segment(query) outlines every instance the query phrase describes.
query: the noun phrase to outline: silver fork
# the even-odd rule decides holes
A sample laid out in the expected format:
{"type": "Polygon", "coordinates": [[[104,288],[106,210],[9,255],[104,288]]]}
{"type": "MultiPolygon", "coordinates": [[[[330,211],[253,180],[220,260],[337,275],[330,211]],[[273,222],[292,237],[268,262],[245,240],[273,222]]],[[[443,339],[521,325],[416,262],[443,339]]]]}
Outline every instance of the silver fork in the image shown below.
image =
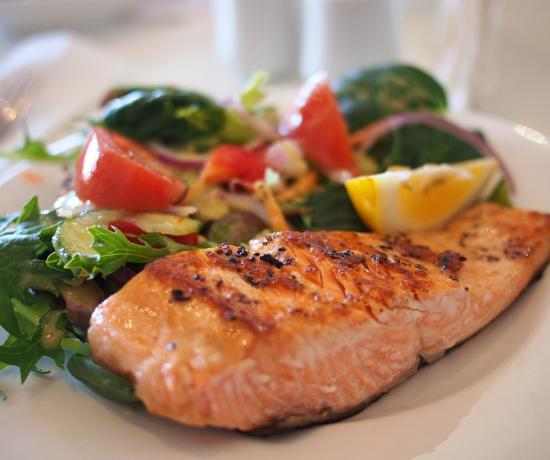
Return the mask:
{"type": "Polygon", "coordinates": [[[35,97],[41,85],[41,81],[38,70],[33,68],[26,68],[13,73],[0,82],[0,140],[18,125],[24,124],[25,119],[31,108],[35,97]]]}

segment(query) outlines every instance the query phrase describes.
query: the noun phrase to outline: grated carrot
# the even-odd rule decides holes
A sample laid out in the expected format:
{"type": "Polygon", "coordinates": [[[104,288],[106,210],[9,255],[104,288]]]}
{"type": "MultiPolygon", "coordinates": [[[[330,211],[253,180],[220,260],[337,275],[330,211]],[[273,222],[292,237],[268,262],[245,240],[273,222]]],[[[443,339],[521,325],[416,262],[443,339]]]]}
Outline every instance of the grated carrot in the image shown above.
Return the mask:
{"type": "Polygon", "coordinates": [[[310,193],[316,186],[318,182],[319,177],[316,171],[309,171],[302,175],[295,183],[278,193],[276,197],[278,201],[283,202],[287,202],[292,200],[303,195],[310,193]]]}
{"type": "Polygon", "coordinates": [[[285,217],[270,188],[266,186],[262,181],[256,184],[256,191],[263,202],[267,212],[269,221],[270,228],[275,231],[286,231],[290,229],[285,217]]]}

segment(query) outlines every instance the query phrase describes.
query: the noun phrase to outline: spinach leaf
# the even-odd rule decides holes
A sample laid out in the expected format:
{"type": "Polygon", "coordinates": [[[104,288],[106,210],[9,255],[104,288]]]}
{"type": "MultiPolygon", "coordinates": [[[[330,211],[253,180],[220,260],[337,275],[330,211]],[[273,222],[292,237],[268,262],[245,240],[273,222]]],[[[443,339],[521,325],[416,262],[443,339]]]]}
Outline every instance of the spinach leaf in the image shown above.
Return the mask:
{"type": "Polygon", "coordinates": [[[337,230],[360,231],[369,231],[357,214],[349,198],[346,190],[344,186],[339,184],[330,184],[323,190],[310,195],[304,200],[303,207],[308,211],[299,218],[293,218],[289,219],[298,230],[337,230]]]}
{"type": "Polygon", "coordinates": [[[435,79],[421,69],[409,65],[399,64],[392,64],[383,66],[355,70],[344,76],[335,82],[334,89],[342,113],[351,132],[355,131],[376,120],[392,113],[425,111],[439,113],[446,112],[447,102],[445,91],[435,79]]]}
{"type": "Polygon", "coordinates": [[[212,100],[201,94],[187,90],[165,87],[155,88],[138,88],[109,101],[103,108],[101,123],[106,127],[142,142],[158,142],[168,146],[177,147],[193,146],[201,148],[210,143],[212,137],[216,136],[223,128],[225,117],[224,109],[215,104],[212,100]]]}
{"type": "Polygon", "coordinates": [[[452,163],[470,160],[482,157],[481,153],[475,148],[450,134],[427,125],[416,125],[412,124],[400,128],[379,141],[368,153],[377,160],[384,170],[391,165],[401,165],[416,168],[428,163],[452,163]]]}

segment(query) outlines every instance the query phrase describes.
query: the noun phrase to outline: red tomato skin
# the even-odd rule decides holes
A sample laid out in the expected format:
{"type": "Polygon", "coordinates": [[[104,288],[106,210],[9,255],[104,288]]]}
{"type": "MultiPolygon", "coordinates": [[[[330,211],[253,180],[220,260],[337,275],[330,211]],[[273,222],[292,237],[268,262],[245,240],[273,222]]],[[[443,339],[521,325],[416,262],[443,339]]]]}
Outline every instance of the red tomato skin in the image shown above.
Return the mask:
{"type": "Polygon", "coordinates": [[[349,136],[345,122],[341,114],[335,97],[330,87],[328,79],[324,71],[311,76],[301,89],[290,115],[280,130],[282,134],[296,140],[301,147],[305,156],[309,158],[326,174],[330,177],[337,177],[342,175],[355,176],[359,174],[359,169],[350,145],[349,136]]]}
{"type": "Polygon", "coordinates": [[[252,183],[263,178],[265,174],[266,166],[264,158],[264,149],[247,150],[239,146],[231,144],[222,144],[212,150],[210,158],[202,173],[202,177],[205,182],[209,184],[225,183],[233,179],[239,179],[243,181],[252,183]]]}
{"type": "Polygon", "coordinates": [[[138,211],[151,211],[164,209],[182,198],[186,189],[185,184],[177,180],[167,176],[158,164],[158,160],[145,148],[131,140],[100,127],[93,127],[77,163],[74,185],[75,190],[80,199],[89,200],[98,207],[138,211]]]}
{"type": "Polygon", "coordinates": [[[115,228],[119,230],[126,235],[137,235],[135,236],[141,235],[145,233],[145,231],[135,224],[131,222],[120,219],[110,221],[108,226],[109,230],[113,230],[115,228]]]}
{"type": "Polygon", "coordinates": [[[166,235],[178,243],[185,245],[194,245],[198,244],[199,240],[199,236],[198,233],[191,233],[193,234],[183,235],[166,235]]]}
{"type": "MultiPolygon", "coordinates": [[[[146,233],[144,230],[137,225],[124,219],[115,219],[117,220],[110,221],[108,227],[112,232],[115,228],[121,231],[128,239],[130,241],[137,244],[142,244],[141,242],[137,237],[146,233]]],[[[165,236],[170,238],[178,243],[186,245],[196,245],[199,241],[199,233],[192,233],[185,235],[180,235],[162,234],[165,236]]]]}

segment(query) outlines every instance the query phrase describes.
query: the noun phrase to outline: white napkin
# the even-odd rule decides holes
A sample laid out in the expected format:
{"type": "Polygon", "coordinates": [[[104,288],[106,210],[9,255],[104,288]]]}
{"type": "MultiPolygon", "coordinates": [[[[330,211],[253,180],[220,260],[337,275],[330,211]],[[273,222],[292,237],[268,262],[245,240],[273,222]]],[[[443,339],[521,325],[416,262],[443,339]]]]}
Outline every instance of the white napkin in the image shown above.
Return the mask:
{"type": "MultiPolygon", "coordinates": [[[[22,71],[31,70],[36,73],[39,82],[31,109],[26,118],[26,123],[33,136],[47,139],[76,117],[86,115],[96,108],[102,96],[113,86],[126,83],[136,74],[122,58],[88,39],[71,32],[58,31],[34,35],[17,44],[0,63],[0,81],[22,71]]],[[[21,139],[21,130],[0,141],[0,148],[12,145],[21,139]]]]}

